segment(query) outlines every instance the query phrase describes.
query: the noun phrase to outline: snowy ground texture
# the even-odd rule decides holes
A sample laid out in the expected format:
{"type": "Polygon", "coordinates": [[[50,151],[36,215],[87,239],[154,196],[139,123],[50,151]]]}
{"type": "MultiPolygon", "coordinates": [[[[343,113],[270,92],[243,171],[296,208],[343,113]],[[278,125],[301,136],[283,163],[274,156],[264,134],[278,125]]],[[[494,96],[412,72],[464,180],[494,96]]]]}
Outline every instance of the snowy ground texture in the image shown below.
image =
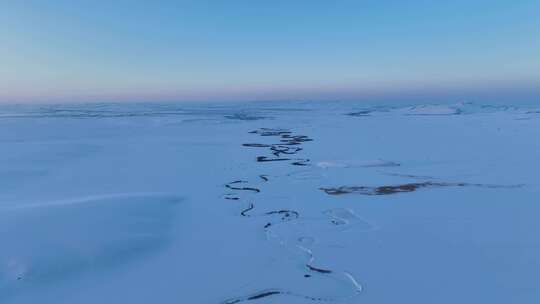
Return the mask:
{"type": "Polygon", "coordinates": [[[540,109],[532,107],[464,103],[448,105],[385,106],[348,103],[233,103],[225,104],[106,104],[0,107],[0,303],[164,303],[241,304],[290,303],[540,303],[540,109]]]}

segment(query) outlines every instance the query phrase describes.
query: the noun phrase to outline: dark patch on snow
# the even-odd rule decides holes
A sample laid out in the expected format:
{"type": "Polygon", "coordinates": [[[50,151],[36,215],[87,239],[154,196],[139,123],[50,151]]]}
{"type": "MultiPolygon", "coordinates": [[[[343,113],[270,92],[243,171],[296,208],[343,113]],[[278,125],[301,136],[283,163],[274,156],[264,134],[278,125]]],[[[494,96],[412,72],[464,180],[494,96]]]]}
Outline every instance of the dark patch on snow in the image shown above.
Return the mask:
{"type": "Polygon", "coordinates": [[[268,119],[268,117],[258,116],[256,116],[244,113],[234,113],[236,114],[228,115],[224,116],[225,118],[235,120],[252,121],[257,120],[268,119]]]}
{"type": "MultiPolygon", "coordinates": [[[[247,301],[259,300],[267,297],[279,295],[286,296],[302,298],[307,300],[319,302],[320,301],[329,302],[334,300],[330,298],[316,297],[298,294],[294,293],[290,291],[278,289],[266,289],[253,294],[241,297],[230,299],[221,303],[224,304],[234,304],[247,301]]],[[[303,277],[310,277],[310,275],[305,276],[303,277]]]]}
{"type": "Polygon", "coordinates": [[[298,160],[294,162],[290,163],[293,165],[298,166],[308,166],[310,161],[309,159],[301,159],[303,160],[298,160]]]}
{"type": "Polygon", "coordinates": [[[282,161],[287,161],[292,159],[286,158],[270,158],[266,156],[258,156],[256,159],[257,162],[265,162],[282,161]]]}
{"type": "Polygon", "coordinates": [[[289,210],[279,210],[275,211],[272,211],[264,213],[267,215],[275,215],[277,214],[282,216],[281,219],[283,221],[289,221],[293,219],[297,219],[299,217],[299,213],[297,211],[289,210]]]}
{"type": "MultiPolygon", "coordinates": [[[[260,128],[260,129],[248,132],[252,134],[257,134],[261,136],[267,136],[280,137],[279,143],[272,144],[250,143],[243,144],[243,146],[249,147],[266,148],[270,148],[271,152],[274,157],[262,156],[258,156],[255,161],[260,162],[287,161],[295,159],[280,157],[283,155],[295,155],[304,149],[298,146],[305,142],[313,141],[314,140],[305,135],[293,135],[291,131],[285,129],[273,128],[260,128]]],[[[298,159],[290,164],[297,166],[306,166],[309,161],[308,159],[298,159]]]]}
{"type": "Polygon", "coordinates": [[[280,156],[280,154],[292,155],[298,153],[298,152],[303,150],[302,148],[298,147],[291,147],[280,145],[274,145],[270,146],[270,148],[273,152],[271,153],[278,157],[280,156]]]}
{"type": "Polygon", "coordinates": [[[293,136],[289,134],[285,134],[280,137],[283,139],[279,140],[283,143],[292,144],[298,144],[306,142],[312,141],[314,140],[308,137],[309,136],[301,135],[295,135],[293,136]]]}
{"type": "Polygon", "coordinates": [[[356,194],[367,195],[388,195],[406,192],[413,192],[421,188],[446,187],[472,187],[495,188],[514,188],[523,186],[521,185],[496,185],[482,184],[458,183],[453,183],[435,182],[427,181],[429,182],[413,183],[409,183],[397,185],[380,186],[376,187],[362,186],[345,186],[329,188],[321,188],[319,189],[330,195],[356,194]]]}
{"type": "Polygon", "coordinates": [[[261,136],[281,136],[286,134],[290,134],[293,132],[284,129],[264,128],[260,128],[260,129],[248,132],[251,134],[257,134],[261,136]]]}
{"type": "Polygon", "coordinates": [[[246,181],[238,180],[239,181],[234,181],[227,184],[224,186],[232,190],[246,191],[250,191],[258,193],[260,192],[260,189],[251,187],[240,187],[232,186],[232,185],[244,183],[248,183],[246,181]]]}
{"type": "Polygon", "coordinates": [[[225,194],[223,198],[227,200],[238,200],[241,199],[233,194],[225,194]]]}
{"type": "Polygon", "coordinates": [[[331,270],[323,269],[311,266],[312,265],[306,264],[306,266],[309,270],[320,273],[327,274],[332,273],[332,271],[331,270]]]}
{"type": "Polygon", "coordinates": [[[250,203],[250,205],[240,213],[243,216],[248,217],[250,216],[246,214],[247,212],[252,210],[253,208],[254,210],[254,206],[253,203],[250,203]]]}
{"type": "Polygon", "coordinates": [[[371,116],[372,111],[370,110],[362,110],[360,111],[359,111],[348,113],[345,115],[356,117],[360,117],[371,116]]]}
{"type": "Polygon", "coordinates": [[[272,296],[283,294],[288,294],[287,292],[277,289],[268,289],[266,290],[260,291],[256,293],[246,296],[227,300],[221,303],[224,304],[234,304],[247,301],[260,300],[260,299],[272,296]]]}
{"type": "Polygon", "coordinates": [[[249,300],[254,300],[259,299],[270,296],[280,294],[282,293],[279,291],[266,291],[268,292],[263,292],[255,295],[248,298],[246,299],[249,300]]]}

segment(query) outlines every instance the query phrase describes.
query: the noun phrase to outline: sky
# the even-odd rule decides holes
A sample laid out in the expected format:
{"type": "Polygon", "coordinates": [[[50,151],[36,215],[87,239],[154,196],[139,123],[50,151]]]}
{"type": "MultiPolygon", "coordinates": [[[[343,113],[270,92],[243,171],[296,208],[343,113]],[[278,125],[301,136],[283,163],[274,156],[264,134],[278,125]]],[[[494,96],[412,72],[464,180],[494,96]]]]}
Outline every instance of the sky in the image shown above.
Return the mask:
{"type": "Polygon", "coordinates": [[[328,1],[306,0],[270,1],[248,0],[139,1],[135,0],[100,1],[68,0],[22,1],[0,0],[0,102],[176,101],[243,100],[353,100],[380,98],[475,99],[515,98],[540,100],[540,0],[455,0],[451,1],[383,0],[328,1]]]}

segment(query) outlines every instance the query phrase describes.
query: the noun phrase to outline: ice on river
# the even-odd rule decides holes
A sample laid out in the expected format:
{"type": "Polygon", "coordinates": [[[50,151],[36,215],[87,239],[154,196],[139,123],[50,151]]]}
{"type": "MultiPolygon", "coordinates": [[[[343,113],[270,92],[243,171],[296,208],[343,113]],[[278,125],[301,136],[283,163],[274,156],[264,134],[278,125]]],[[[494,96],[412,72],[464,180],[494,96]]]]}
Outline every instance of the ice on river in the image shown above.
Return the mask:
{"type": "Polygon", "coordinates": [[[537,303],[540,299],[539,179],[540,161],[540,115],[537,106],[472,103],[410,105],[351,103],[268,103],[154,104],[9,105],[0,106],[0,303],[200,303],[204,304],[311,303],[537,303]]]}

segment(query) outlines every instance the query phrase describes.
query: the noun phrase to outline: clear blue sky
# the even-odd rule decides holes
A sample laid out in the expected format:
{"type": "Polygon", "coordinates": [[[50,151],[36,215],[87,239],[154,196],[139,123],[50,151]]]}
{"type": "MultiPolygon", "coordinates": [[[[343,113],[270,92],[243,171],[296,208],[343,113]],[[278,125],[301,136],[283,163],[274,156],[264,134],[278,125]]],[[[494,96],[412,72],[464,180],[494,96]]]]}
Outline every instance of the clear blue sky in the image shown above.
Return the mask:
{"type": "Polygon", "coordinates": [[[63,101],[197,100],[306,99],[358,99],[375,96],[423,93],[461,97],[500,90],[522,96],[540,96],[537,89],[540,85],[540,0],[487,0],[419,1],[393,0],[317,1],[200,0],[186,1],[53,1],[20,1],[0,0],[0,102],[63,101]]]}

